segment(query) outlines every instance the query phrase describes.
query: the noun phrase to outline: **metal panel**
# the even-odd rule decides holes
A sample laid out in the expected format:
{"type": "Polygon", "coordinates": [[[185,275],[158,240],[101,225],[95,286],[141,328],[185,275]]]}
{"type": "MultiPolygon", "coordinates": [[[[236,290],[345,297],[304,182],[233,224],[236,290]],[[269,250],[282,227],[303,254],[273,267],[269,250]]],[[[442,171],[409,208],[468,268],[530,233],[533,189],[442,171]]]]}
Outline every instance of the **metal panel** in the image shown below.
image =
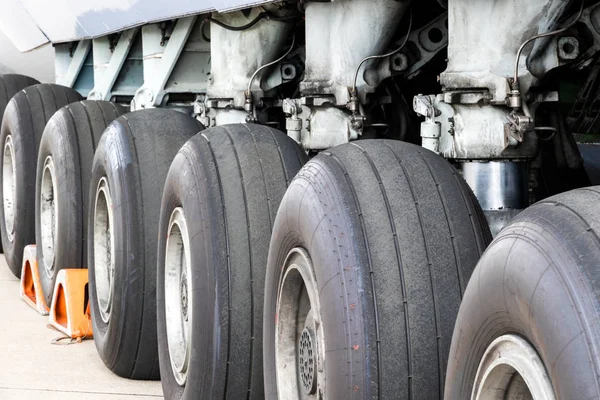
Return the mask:
{"type": "Polygon", "coordinates": [[[27,12],[19,0],[2,0],[2,9],[0,13],[0,28],[18,49],[22,52],[34,49],[48,43],[48,39],[37,26],[35,21],[27,12]]]}
{"type": "Polygon", "coordinates": [[[258,5],[276,1],[277,0],[253,0],[255,1],[247,0],[213,0],[212,2],[215,10],[220,12],[224,12],[246,8],[258,5]]]}
{"type": "Polygon", "coordinates": [[[3,0],[0,24],[21,51],[28,50],[50,41],[56,43],[95,38],[104,35],[144,24],[213,11],[228,11],[271,2],[272,0],[80,0],[3,0]]]}

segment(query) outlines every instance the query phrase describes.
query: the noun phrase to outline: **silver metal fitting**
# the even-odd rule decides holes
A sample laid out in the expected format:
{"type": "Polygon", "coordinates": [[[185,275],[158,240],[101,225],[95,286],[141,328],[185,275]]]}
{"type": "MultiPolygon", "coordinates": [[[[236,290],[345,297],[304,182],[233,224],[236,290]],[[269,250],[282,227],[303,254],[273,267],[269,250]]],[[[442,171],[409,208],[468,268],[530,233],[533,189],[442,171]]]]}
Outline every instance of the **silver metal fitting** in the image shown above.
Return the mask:
{"type": "MultiPolygon", "coordinates": [[[[531,117],[513,112],[508,116],[509,122],[505,126],[505,132],[508,138],[512,138],[519,143],[523,141],[524,135],[525,133],[533,130],[533,122],[531,117]]],[[[515,145],[518,143],[510,143],[515,145]]]]}
{"type": "Polygon", "coordinates": [[[522,108],[522,102],[521,93],[519,89],[512,89],[508,94],[507,98],[506,99],[506,105],[511,108],[517,110],[522,108]]]}
{"type": "Polygon", "coordinates": [[[433,122],[436,117],[441,115],[441,112],[434,107],[433,102],[432,96],[423,95],[419,94],[413,98],[413,109],[417,114],[425,117],[426,121],[433,122]]]}

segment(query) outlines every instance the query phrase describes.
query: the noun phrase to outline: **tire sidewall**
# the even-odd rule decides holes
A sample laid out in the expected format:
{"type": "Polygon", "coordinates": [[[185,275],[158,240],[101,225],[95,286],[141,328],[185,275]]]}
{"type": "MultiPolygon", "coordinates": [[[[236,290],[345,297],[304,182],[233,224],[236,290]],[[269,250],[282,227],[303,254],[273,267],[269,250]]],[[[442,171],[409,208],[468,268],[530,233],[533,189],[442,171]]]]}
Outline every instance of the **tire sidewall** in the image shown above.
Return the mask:
{"type": "Polygon", "coordinates": [[[57,114],[49,122],[42,137],[39,150],[37,164],[35,203],[37,255],[41,283],[47,304],[51,304],[57,274],[63,268],[81,268],[81,254],[82,204],[78,161],[79,156],[76,152],[76,137],[70,134],[67,123],[57,114]],[[49,276],[45,263],[41,228],[41,187],[45,161],[48,156],[53,158],[55,178],[54,199],[57,203],[56,228],[54,240],[54,252],[53,268],[49,276]],[[73,247],[78,248],[74,252],[73,247]]]}
{"type": "MultiPolygon", "coordinates": [[[[521,215],[496,238],[482,257],[467,287],[457,320],[450,353],[445,392],[447,398],[470,398],[479,365],[485,351],[494,340],[503,335],[514,334],[523,338],[536,350],[546,369],[557,398],[591,398],[596,395],[585,393],[586,389],[596,388],[598,383],[595,373],[599,363],[589,354],[590,346],[598,342],[600,331],[589,318],[596,318],[599,308],[595,293],[581,274],[581,269],[576,263],[580,254],[586,254],[585,240],[581,240],[577,249],[562,236],[551,233],[556,231],[543,218],[531,218],[521,215]]],[[[564,226],[568,232],[570,223],[566,221],[564,226]]]]}
{"type": "MultiPolygon", "coordinates": [[[[121,341],[126,330],[133,329],[142,317],[139,294],[143,292],[143,266],[139,265],[139,246],[144,240],[143,229],[135,230],[139,226],[136,206],[140,195],[134,188],[138,187],[136,180],[137,173],[134,169],[134,162],[128,139],[121,129],[111,129],[111,124],[100,140],[93,162],[89,198],[90,209],[88,214],[89,222],[87,235],[90,301],[95,344],[100,356],[109,368],[121,376],[130,373],[131,368],[119,371],[118,359],[121,352],[137,353],[137,347],[121,341]],[[94,227],[96,194],[99,182],[104,176],[107,181],[113,205],[113,233],[115,274],[113,280],[113,293],[111,311],[107,324],[103,321],[98,309],[98,300],[96,288],[94,257],[94,227]],[[123,199],[119,204],[116,199],[123,199]]],[[[125,358],[134,361],[134,356],[125,358]]]]}
{"type": "Polygon", "coordinates": [[[26,194],[26,182],[33,181],[28,178],[32,171],[28,164],[35,161],[30,159],[33,137],[26,144],[24,134],[16,131],[23,127],[19,122],[20,114],[17,102],[13,100],[8,105],[3,119],[0,140],[1,151],[0,162],[0,177],[3,177],[4,169],[4,148],[7,137],[11,136],[14,154],[14,162],[17,167],[13,178],[16,185],[14,204],[14,225],[13,241],[9,240],[6,228],[4,206],[4,185],[0,183],[0,199],[2,203],[0,210],[0,233],[4,254],[13,273],[19,278],[21,273],[22,254],[18,254],[18,250],[34,241],[34,236],[29,240],[20,233],[26,231],[21,227],[24,223],[26,228],[30,218],[27,213],[26,194]],[[20,168],[17,166],[25,166],[20,168]]]}
{"type": "Polygon", "coordinates": [[[225,386],[224,377],[219,371],[225,371],[227,339],[226,335],[228,322],[223,312],[219,312],[222,301],[222,292],[227,293],[227,287],[219,284],[219,276],[227,272],[208,269],[211,265],[220,266],[223,255],[218,253],[221,244],[213,241],[223,237],[212,229],[220,213],[213,200],[208,197],[212,184],[203,178],[208,175],[203,172],[198,150],[194,146],[191,139],[179,152],[172,163],[167,176],[163,193],[160,216],[158,246],[157,283],[157,316],[159,356],[162,384],[165,398],[178,399],[215,398],[225,386]],[[192,303],[193,315],[190,338],[191,351],[186,384],[183,388],[177,383],[173,374],[170,360],[166,327],[165,294],[165,254],[171,214],[176,207],[181,207],[187,221],[191,265],[192,303]],[[208,390],[202,393],[203,388],[208,390]]]}
{"type": "MultiPolygon", "coordinates": [[[[325,390],[322,394],[323,398],[368,398],[371,387],[367,382],[369,372],[364,368],[370,364],[367,359],[372,356],[372,348],[368,345],[366,321],[362,318],[365,296],[360,295],[360,287],[365,285],[362,267],[368,264],[359,256],[365,254],[360,243],[365,241],[356,231],[356,210],[344,200],[346,195],[351,196],[333,173],[320,180],[304,179],[308,172],[305,166],[299,173],[284,196],[276,218],[269,252],[265,290],[264,338],[265,394],[267,398],[278,398],[275,356],[275,344],[278,293],[285,271],[284,264],[289,252],[296,247],[301,247],[309,253],[312,263],[312,271],[318,288],[325,345],[326,360],[324,364],[325,390]],[[324,184],[319,187],[313,186],[316,182],[324,184]],[[301,207],[302,203],[313,207],[301,207]]],[[[320,173],[327,174],[323,168],[320,173]]]]}

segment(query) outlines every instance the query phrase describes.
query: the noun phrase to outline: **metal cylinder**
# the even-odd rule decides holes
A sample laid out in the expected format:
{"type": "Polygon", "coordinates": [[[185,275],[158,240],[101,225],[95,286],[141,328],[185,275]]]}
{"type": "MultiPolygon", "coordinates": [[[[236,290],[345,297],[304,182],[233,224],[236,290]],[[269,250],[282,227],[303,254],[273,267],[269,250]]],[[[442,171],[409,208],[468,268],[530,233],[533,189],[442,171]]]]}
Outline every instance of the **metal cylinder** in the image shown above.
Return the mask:
{"type": "Polygon", "coordinates": [[[488,162],[463,162],[457,165],[458,169],[462,172],[463,177],[472,189],[484,212],[494,236],[517,214],[529,205],[528,182],[528,164],[524,162],[508,162],[490,161],[488,162]]]}
{"type": "Polygon", "coordinates": [[[440,148],[441,124],[438,122],[429,121],[425,121],[421,123],[421,127],[422,147],[426,148],[438,154],[441,152],[439,150],[440,148]]]}

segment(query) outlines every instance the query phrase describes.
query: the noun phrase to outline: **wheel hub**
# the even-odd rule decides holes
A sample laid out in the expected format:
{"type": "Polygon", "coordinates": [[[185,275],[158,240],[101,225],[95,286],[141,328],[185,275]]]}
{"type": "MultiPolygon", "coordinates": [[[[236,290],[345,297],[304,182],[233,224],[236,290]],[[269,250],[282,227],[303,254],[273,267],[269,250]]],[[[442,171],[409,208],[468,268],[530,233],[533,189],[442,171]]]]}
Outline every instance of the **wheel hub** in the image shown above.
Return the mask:
{"type": "Polygon", "coordinates": [[[188,320],[188,298],[187,294],[188,290],[187,276],[187,272],[184,270],[182,273],[180,293],[181,293],[181,307],[183,320],[187,322],[188,320]]]}
{"type": "Polygon", "coordinates": [[[306,394],[313,394],[316,390],[315,359],[315,352],[313,346],[314,341],[313,334],[309,328],[305,327],[300,338],[298,346],[299,352],[298,358],[299,364],[299,372],[303,388],[306,394]]]}
{"type": "Polygon", "coordinates": [[[96,196],[94,212],[94,267],[95,287],[99,313],[104,323],[108,323],[112,308],[112,303],[114,287],[114,275],[115,271],[114,260],[114,245],[112,200],[108,183],[105,177],[101,177],[96,192],[96,196]]]}
{"type": "Polygon", "coordinates": [[[8,135],[5,140],[4,146],[3,169],[3,202],[5,225],[8,240],[12,242],[14,239],[14,231],[16,192],[16,169],[14,149],[11,135],[8,135]]]}
{"type": "Polygon", "coordinates": [[[43,168],[40,191],[40,214],[41,236],[41,247],[45,269],[48,276],[52,276],[54,268],[55,244],[58,216],[58,211],[55,171],[53,160],[50,155],[45,159],[43,168]]]}
{"type": "Polygon", "coordinates": [[[323,373],[325,362],[324,332],[322,326],[319,292],[315,278],[309,254],[304,249],[294,248],[289,253],[283,267],[284,274],[278,290],[277,305],[277,323],[275,341],[275,357],[277,386],[279,398],[290,399],[314,399],[325,398],[323,373]]]}
{"type": "Polygon", "coordinates": [[[517,400],[531,400],[538,399],[555,400],[555,396],[552,384],[542,361],[534,348],[525,340],[518,336],[509,334],[501,336],[492,342],[486,350],[479,365],[473,388],[471,400],[492,400],[496,399],[517,400]]]}
{"type": "Polygon", "coordinates": [[[192,322],[190,317],[193,315],[192,310],[191,272],[190,246],[186,220],[182,207],[178,207],[173,210],[170,219],[166,244],[164,281],[166,326],[169,357],[174,377],[178,384],[183,387],[186,383],[191,353],[191,347],[190,343],[192,322]]]}

